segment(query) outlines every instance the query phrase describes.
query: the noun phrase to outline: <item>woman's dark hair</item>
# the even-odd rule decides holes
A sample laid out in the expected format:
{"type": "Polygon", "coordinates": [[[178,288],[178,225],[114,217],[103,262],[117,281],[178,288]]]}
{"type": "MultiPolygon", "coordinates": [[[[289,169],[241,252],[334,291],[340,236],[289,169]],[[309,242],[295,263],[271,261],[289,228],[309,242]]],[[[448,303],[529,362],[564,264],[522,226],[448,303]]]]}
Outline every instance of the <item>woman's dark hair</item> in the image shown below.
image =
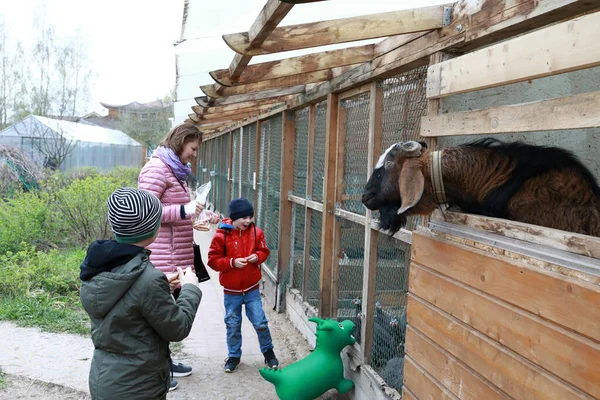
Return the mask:
{"type": "Polygon", "coordinates": [[[202,141],[202,133],[195,124],[183,123],[172,128],[165,138],[161,141],[160,145],[171,149],[179,156],[181,153],[185,144],[186,143],[197,140],[201,143],[202,141]]]}

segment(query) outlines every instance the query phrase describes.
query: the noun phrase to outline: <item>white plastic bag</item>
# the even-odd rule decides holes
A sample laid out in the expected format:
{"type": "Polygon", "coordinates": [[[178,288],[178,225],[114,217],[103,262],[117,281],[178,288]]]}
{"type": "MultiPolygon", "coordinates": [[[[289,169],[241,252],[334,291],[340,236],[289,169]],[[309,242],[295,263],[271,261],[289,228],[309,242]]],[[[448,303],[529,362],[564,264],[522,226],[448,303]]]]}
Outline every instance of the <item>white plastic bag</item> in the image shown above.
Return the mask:
{"type": "Polygon", "coordinates": [[[201,205],[205,206],[207,201],[208,195],[212,187],[212,183],[210,181],[200,186],[196,189],[196,202],[201,205]]]}
{"type": "Polygon", "coordinates": [[[196,188],[196,200],[197,204],[200,204],[205,207],[201,213],[197,215],[193,222],[194,229],[201,231],[206,231],[210,230],[210,225],[209,221],[211,217],[211,213],[208,211],[210,206],[209,202],[207,200],[210,191],[212,186],[210,181],[196,188]]]}

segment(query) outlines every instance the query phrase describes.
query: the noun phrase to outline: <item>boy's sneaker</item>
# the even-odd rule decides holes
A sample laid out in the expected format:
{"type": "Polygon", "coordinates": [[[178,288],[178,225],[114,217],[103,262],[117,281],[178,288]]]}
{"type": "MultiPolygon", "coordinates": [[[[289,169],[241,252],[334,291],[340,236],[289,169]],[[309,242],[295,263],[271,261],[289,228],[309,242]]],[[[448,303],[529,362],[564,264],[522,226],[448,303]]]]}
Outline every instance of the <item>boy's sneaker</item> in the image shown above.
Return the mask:
{"type": "Polygon", "coordinates": [[[269,368],[274,369],[278,369],[279,365],[279,362],[274,353],[273,349],[271,349],[263,353],[265,361],[265,363],[268,367],[269,368]]]}
{"type": "Polygon", "coordinates": [[[172,379],[171,378],[170,383],[169,392],[174,390],[177,389],[178,385],[178,382],[176,380],[172,379]]]}
{"type": "Polygon", "coordinates": [[[192,371],[192,367],[185,365],[181,363],[175,364],[173,361],[171,364],[172,375],[175,377],[185,377],[191,375],[192,371]]]}
{"type": "Polygon", "coordinates": [[[224,371],[228,373],[234,372],[239,364],[241,359],[238,357],[228,357],[225,362],[224,371]]]}

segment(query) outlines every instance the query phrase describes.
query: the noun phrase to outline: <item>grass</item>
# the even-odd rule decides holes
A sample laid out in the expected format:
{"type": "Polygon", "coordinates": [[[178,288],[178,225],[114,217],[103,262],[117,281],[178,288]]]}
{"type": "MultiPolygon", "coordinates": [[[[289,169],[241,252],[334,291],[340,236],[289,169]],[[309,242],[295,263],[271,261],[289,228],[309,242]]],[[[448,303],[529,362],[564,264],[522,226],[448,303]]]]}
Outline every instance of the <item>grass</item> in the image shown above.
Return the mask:
{"type": "Polygon", "coordinates": [[[5,374],[3,373],[1,369],[0,370],[0,390],[3,390],[5,388],[6,382],[5,374]]]}

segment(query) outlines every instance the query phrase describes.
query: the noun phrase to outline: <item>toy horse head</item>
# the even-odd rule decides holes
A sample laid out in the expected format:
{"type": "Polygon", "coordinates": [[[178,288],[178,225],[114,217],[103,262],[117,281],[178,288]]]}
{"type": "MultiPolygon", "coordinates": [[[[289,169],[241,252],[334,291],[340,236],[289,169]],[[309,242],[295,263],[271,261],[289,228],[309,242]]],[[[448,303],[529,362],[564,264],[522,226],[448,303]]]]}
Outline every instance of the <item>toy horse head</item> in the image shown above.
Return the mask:
{"type": "Polygon", "coordinates": [[[310,317],[309,321],[317,323],[316,336],[316,348],[331,350],[339,353],[345,346],[354,344],[356,340],[352,334],[355,325],[351,320],[346,320],[339,322],[332,319],[325,319],[325,320],[315,317],[310,317]]]}

